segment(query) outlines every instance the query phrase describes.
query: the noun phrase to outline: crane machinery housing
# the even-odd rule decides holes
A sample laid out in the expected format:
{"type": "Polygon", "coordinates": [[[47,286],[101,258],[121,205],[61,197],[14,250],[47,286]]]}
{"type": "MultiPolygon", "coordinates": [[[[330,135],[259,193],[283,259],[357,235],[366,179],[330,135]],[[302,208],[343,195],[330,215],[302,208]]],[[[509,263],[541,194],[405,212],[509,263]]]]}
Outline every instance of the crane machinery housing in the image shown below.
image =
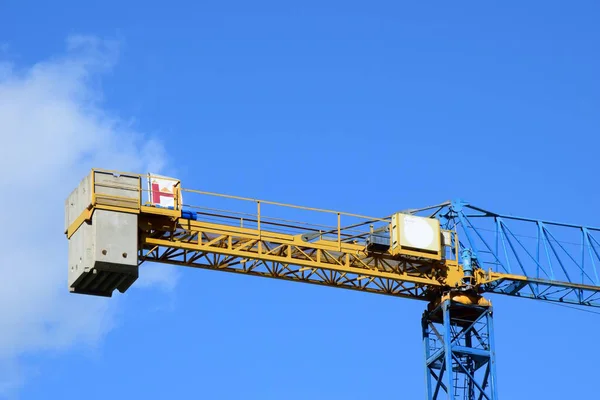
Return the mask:
{"type": "Polygon", "coordinates": [[[375,217],[220,194],[184,188],[178,179],[151,174],[138,174],[93,168],[66,200],[64,231],[68,240],[68,286],[72,293],[110,297],[115,289],[123,293],[137,280],[140,265],[147,261],[273,278],[427,301],[422,323],[427,399],[498,399],[498,386],[496,378],[492,305],[483,295],[489,293],[593,307],[600,307],[600,284],[597,267],[600,262],[600,228],[588,227],[494,213],[460,200],[450,201],[428,207],[400,211],[384,217],[375,217]],[[308,215],[299,222],[288,217],[297,214],[308,215]],[[236,203],[231,210],[222,208],[228,203],[236,203]]]}

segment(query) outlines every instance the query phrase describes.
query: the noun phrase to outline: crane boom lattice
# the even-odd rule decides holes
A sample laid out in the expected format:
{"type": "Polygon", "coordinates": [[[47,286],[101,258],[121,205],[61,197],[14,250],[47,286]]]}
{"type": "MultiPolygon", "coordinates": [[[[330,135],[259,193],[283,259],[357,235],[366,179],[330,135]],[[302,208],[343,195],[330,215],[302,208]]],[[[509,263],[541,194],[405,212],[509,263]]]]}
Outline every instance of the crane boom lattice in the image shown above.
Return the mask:
{"type": "Polygon", "coordinates": [[[600,229],[496,214],[459,200],[419,209],[400,211],[384,217],[375,217],[212,193],[183,188],[177,179],[149,174],[143,175],[95,169],[81,181],[66,201],[65,233],[69,241],[69,288],[70,292],[111,297],[115,289],[125,292],[137,279],[140,266],[145,262],[155,262],[314,284],[427,301],[428,307],[422,319],[428,399],[497,399],[491,303],[481,295],[491,293],[594,307],[600,306],[600,284],[597,269],[600,265],[600,229]]]}

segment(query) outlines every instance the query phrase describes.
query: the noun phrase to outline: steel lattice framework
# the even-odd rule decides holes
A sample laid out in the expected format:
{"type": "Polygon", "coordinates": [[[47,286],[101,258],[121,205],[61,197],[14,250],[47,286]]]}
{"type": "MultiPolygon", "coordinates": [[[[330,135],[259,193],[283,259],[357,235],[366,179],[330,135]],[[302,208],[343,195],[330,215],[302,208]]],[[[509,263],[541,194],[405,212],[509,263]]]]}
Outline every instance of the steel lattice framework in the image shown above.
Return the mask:
{"type": "Polygon", "coordinates": [[[443,245],[437,254],[411,250],[393,251],[395,220],[390,216],[379,218],[180,188],[179,180],[173,186],[173,207],[164,207],[149,201],[151,189],[142,187],[146,175],[121,173],[105,170],[93,170],[68,199],[65,232],[69,240],[70,290],[76,293],[110,296],[115,288],[123,293],[137,279],[138,269],[144,262],[155,262],[299,282],[427,301],[429,305],[422,319],[428,399],[498,399],[491,304],[481,296],[490,293],[593,307],[600,307],[600,228],[589,227],[497,214],[459,200],[394,214],[438,219],[443,245]],[[136,251],[135,260],[129,259],[126,251],[116,255],[107,251],[118,240],[129,243],[136,251]],[[288,218],[293,213],[310,212],[312,217],[298,221],[288,218]],[[225,211],[220,205],[232,201],[243,205],[225,211]]]}
{"type": "Polygon", "coordinates": [[[493,328],[493,316],[492,307],[484,307],[460,304],[453,304],[449,298],[433,309],[424,313],[422,321],[426,369],[427,399],[434,399],[441,398],[443,393],[453,399],[497,399],[497,392],[493,328]]]}
{"type": "Polygon", "coordinates": [[[141,237],[142,244],[139,256],[140,262],[151,261],[240,273],[250,275],[296,281],[389,295],[427,300],[433,297],[428,293],[442,286],[438,276],[440,269],[431,268],[430,263],[395,259],[385,255],[365,253],[362,245],[334,242],[308,243],[295,236],[247,228],[237,228],[198,221],[186,220],[178,222],[172,231],[150,230],[141,237]]]}
{"type": "Polygon", "coordinates": [[[506,295],[596,307],[600,307],[600,282],[598,271],[600,264],[600,229],[596,228],[499,214],[471,205],[461,200],[458,200],[419,210],[412,210],[413,214],[430,212],[430,216],[438,218],[447,229],[456,229],[459,233],[461,249],[468,248],[473,250],[482,271],[493,271],[493,275],[500,278],[482,285],[482,291],[506,295]],[[514,279],[513,274],[526,278],[514,279]]]}

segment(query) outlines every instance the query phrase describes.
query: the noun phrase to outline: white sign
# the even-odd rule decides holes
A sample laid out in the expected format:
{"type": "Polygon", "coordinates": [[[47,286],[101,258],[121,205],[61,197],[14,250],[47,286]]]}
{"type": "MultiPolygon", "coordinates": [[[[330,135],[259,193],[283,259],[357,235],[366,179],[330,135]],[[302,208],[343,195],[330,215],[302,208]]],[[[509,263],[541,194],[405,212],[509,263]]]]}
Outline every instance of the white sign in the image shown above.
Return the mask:
{"type": "Polygon", "coordinates": [[[392,216],[392,249],[399,247],[425,251],[439,253],[441,249],[441,238],[439,220],[432,218],[427,218],[419,216],[397,213],[392,216]]]}
{"type": "MultiPolygon", "coordinates": [[[[163,207],[175,207],[175,187],[179,184],[179,180],[172,178],[152,174],[148,174],[148,186],[150,202],[155,205],[163,207]]],[[[181,194],[179,194],[179,201],[181,204],[181,194]]]]}
{"type": "Polygon", "coordinates": [[[433,228],[427,219],[406,215],[403,221],[403,231],[401,236],[404,240],[401,239],[402,244],[411,247],[421,249],[430,249],[434,243],[435,233],[433,228]]]}

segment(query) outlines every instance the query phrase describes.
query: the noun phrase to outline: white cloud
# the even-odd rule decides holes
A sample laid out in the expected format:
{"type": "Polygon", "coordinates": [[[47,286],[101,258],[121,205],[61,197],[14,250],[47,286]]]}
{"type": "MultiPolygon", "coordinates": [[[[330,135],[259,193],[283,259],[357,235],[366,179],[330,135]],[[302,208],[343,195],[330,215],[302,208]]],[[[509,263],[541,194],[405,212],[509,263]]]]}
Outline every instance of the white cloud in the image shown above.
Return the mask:
{"type": "Polygon", "coordinates": [[[147,264],[141,272],[140,278],[136,281],[135,286],[137,288],[144,288],[156,286],[168,291],[173,290],[177,282],[177,275],[173,275],[172,266],[168,266],[155,264],[147,264]]]}
{"type": "MultiPolygon", "coordinates": [[[[137,132],[122,120],[102,110],[102,94],[97,88],[98,79],[115,64],[118,53],[118,44],[89,37],[79,36],[68,38],[66,54],[20,69],[8,62],[0,62],[0,220],[3,226],[0,235],[1,256],[0,261],[0,319],[2,326],[0,337],[0,396],[13,390],[23,382],[21,357],[34,352],[64,350],[84,344],[94,346],[113,325],[115,298],[108,299],[69,294],[67,287],[67,241],[63,234],[64,202],[69,193],[92,166],[131,171],[161,171],[165,162],[164,151],[160,143],[137,132]]],[[[153,268],[147,276],[141,271],[143,286],[159,286],[168,289],[175,285],[176,277],[172,268],[164,268],[158,273],[153,268]]]]}

